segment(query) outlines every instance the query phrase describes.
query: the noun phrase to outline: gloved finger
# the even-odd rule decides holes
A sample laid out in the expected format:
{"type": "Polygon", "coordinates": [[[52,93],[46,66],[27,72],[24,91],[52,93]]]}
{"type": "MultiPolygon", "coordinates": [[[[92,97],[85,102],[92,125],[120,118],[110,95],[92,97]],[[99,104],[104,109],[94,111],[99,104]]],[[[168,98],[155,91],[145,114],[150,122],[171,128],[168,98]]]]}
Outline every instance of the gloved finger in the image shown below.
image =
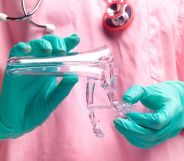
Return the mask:
{"type": "MultiPolygon", "coordinates": [[[[136,123],[123,119],[119,118],[115,120],[114,119],[114,124],[116,129],[123,135],[126,137],[129,136],[129,138],[134,138],[138,141],[136,142],[144,142],[144,144],[148,145],[153,146],[157,144],[159,144],[164,141],[171,137],[169,136],[171,128],[172,125],[170,124],[164,128],[160,130],[154,130],[146,128],[136,124],[136,123]]],[[[177,135],[179,130],[176,130],[175,134],[177,135]]]]}
{"type": "Polygon", "coordinates": [[[141,101],[142,96],[143,98],[144,92],[144,91],[142,87],[138,85],[135,85],[133,86],[126,91],[123,97],[123,99],[124,101],[132,104],[137,103],[140,99],[141,101]]]}
{"type": "Polygon", "coordinates": [[[143,137],[143,139],[139,137],[138,136],[128,132],[124,131],[122,132],[121,126],[115,125],[116,129],[126,138],[129,142],[130,143],[135,146],[146,149],[149,148],[153,147],[152,146],[152,144],[146,140],[146,142],[143,137]]]}
{"type": "Polygon", "coordinates": [[[41,38],[48,41],[49,41],[52,47],[52,54],[55,55],[59,55],[57,54],[65,56],[66,54],[66,47],[64,39],[59,36],[55,35],[54,35],[48,34],[50,35],[45,35],[41,38]]]}
{"type": "Polygon", "coordinates": [[[156,111],[157,112],[151,113],[144,113],[132,112],[126,113],[126,117],[130,120],[142,126],[147,127],[151,129],[161,129],[167,125],[171,120],[173,118],[174,112],[171,111],[172,107],[162,107],[161,109],[156,111]]]}
{"type": "Polygon", "coordinates": [[[145,139],[153,141],[154,140],[157,138],[156,131],[154,130],[143,127],[135,123],[130,121],[127,119],[118,118],[114,120],[114,124],[116,128],[120,133],[125,134],[131,134],[132,136],[136,136],[140,138],[141,139],[145,139]]]}
{"type": "Polygon", "coordinates": [[[128,141],[130,143],[135,146],[140,148],[147,149],[152,148],[155,144],[145,141],[136,137],[131,137],[133,136],[126,135],[125,137],[128,141]]]}
{"type": "MultiPolygon", "coordinates": [[[[123,132],[123,134],[128,141],[132,144],[141,148],[147,149],[159,144],[172,137],[174,136],[168,136],[169,132],[170,131],[165,130],[164,133],[161,129],[161,131],[155,132],[155,138],[153,139],[148,139],[148,137],[141,138],[138,136],[133,135],[127,132],[123,132]],[[156,134],[159,132],[161,134],[156,134]]],[[[175,132],[175,136],[180,132],[177,132],[179,131],[175,132]]],[[[170,128],[167,129],[170,130],[170,128]]]]}
{"type": "Polygon", "coordinates": [[[43,39],[36,39],[38,40],[33,40],[29,42],[29,43],[32,48],[32,50],[30,54],[31,56],[40,57],[47,57],[49,53],[50,55],[52,52],[52,47],[50,43],[50,42],[47,41],[43,39]]]}
{"type": "Polygon", "coordinates": [[[80,43],[80,39],[78,35],[76,34],[72,34],[71,36],[64,38],[64,39],[66,46],[66,51],[68,52],[74,48],[80,43]]]}
{"type": "Polygon", "coordinates": [[[9,57],[11,57],[18,56],[16,57],[20,56],[24,56],[28,55],[31,51],[32,50],[31,46],[27,43],[23,42],[20,42],[18,43],[11,48],[13,49],[11,49],[9,57]]]}
{"type": "Polygon", "coordinates": [[[78,77],[75,75],[66,75],[68,76],[63,76],[62,80],[59,83],[55,88],[50,94],[48,97],[49,110],[51,111],[55,109],[57,105],[63,101],[66,96],[68,96],[68,95],[72,89],[74,85],[78,82],[78,77]]]}

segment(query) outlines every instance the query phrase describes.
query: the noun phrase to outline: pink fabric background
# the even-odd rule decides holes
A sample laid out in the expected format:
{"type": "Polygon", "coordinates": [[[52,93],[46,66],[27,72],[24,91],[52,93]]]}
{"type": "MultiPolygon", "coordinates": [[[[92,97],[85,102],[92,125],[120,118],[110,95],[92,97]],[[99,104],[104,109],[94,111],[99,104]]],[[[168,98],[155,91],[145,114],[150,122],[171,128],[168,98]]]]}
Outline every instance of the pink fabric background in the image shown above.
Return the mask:
{"type": "MultiPolygon", "coordinates": [[[[184,0],[166,0],[162,1],[158,0],[129,0],[135,10],[135,18],[132,24],[126,31],[112,34],[105,32],[102,27],[102,17],[106,4],[106,0],[80,0],[76,1],[72,0],[59,0],[44,0],[37,12],[32,18],[41,24],[52,23],[58,27],[55,33],[64,37],[77,32],[81,38],[81,42],[76,50],[81,51],[107,44],[112,51],[117,63],[120,68],[120,75],[118,82],[117,94],[120,98],[127,88],[135,84],[146,85],[150,85],[162,81],[176,79],[184,80],[184,72],[183,68],[184,60],[184,0]]],[[[85,102],[85,80],[81,79],[64,102],[59,106],[43,125],[31,132],[19,138],[0,141],[0,161],[128,161],[133,161],[137,160],[146,161],[180,161],[184,160],[184,136],[182,133],[178,136],[167,141],[149,150],[144,150],[133,146],[128,143],[125,138],[116,131],[112,122],[114,116],[112,110],[98,110],[97,113],[101,121],[100,125],[105,133],[105,137],[101,139],[96,138],[92,132],[91,125],[89,120],[85,102]]],[[[40,38],[45,33],[40,30],[24,22],[8,22],[6,23],[0,22],[0,82],[2,85],[3,74],[10,49],[17,42],[40,38]]],[[[18,16],[22,14],[20,4],[20,0],[0,0],[0,12],[4,12],[11,16],[18,16]]],[[[96,101],[105,104],[107,100],[102,90],[99,89],[95,96],[96,101]]],[[[27,7],[31,10],[37,0],[27,1],[27,7]]],[[[140,105],[138,109],[143,110],[140,105]]]]}

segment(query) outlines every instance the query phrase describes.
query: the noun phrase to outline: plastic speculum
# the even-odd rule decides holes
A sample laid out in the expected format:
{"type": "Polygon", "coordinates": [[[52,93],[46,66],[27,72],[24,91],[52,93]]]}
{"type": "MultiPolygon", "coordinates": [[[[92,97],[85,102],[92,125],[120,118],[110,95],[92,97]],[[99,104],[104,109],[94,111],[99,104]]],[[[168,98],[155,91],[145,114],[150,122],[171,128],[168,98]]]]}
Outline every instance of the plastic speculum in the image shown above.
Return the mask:
{"type": "Polygon", "coordinates": [[[13,57],[8,60],[7,65],[8,67],[6,71],[9,74],[14,76],[27,75],[33,75],[62,76],[67,74],[72,76],[71,74],[75,73],[79,76],[86,77],[87,81],[86,88],[86,99],[87,107],[89,111],[89,116],[91,123],[93,127],[93,131],[97,137],[101,138],[105,136],[99,125],[99,120],[95,116],[95,105],[94,98],[95,84],[100,82],[100,85],[104,90],[108,98],[112,108],[115,110],[117,117],[125,117],[126,112],[132,109],[133,105],[124,102],[122,103],[118,102],[115,95],[115,87],[116,81],[118,74],[118,69],[115,63],[111,52],[107,46],[102,46],[102,47],[84,52],[77,52],[80,53],[76,55],[70,54],[70,56],[60,56],[44,57],[40,58],[36,57],[13,57]]]}

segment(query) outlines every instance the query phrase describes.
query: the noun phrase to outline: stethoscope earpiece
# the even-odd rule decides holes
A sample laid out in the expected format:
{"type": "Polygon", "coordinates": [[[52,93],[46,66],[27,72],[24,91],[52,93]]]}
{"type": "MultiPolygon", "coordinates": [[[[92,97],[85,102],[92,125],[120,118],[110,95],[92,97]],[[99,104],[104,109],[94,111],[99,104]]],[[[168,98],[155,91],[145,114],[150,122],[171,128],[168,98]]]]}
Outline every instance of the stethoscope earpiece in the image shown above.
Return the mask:
{"type": "Polygon", "coordinates": [[[54,24],[47,24],[46,27],[46,32],[50,32],[48,33],[54,32],[56,28],[54,24]]]}
{"type": "Polygon", "coordinates": [[[135,14],[133,9],[130,4],[127,3],[127,1],[123,1],[119,0],[120,1],[113,1],[109,3],[108,4],[106,8],[105,15],[104,13],[103,20],[103,24],[104,28],[110,31],[120,31],[126,29],[130,24],[133,20],[134,18],[134,14],[135,14]]]}
{"type": "Polygon", "coordinates": [[[0,13],[0,21],[6,21],[8,16],[6,14],[2,13],[0,13]]]}

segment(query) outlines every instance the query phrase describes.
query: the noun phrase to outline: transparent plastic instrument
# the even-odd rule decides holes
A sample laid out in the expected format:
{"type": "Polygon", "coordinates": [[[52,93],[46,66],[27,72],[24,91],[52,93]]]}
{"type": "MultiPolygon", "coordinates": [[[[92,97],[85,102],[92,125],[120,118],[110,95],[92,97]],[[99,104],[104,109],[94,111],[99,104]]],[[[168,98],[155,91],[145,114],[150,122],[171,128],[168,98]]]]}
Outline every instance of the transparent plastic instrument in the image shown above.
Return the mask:
{"type": "Polygon", "coordinates": [[[86,91],[86,99],[87,107],[89,110],[89,116],[94,132],[97,137],[103,137],[104,135],[98,124],[99,121],[95,118],[95,106],[94,97],[95,83],[99,82],[101,87],[102,87],[107,95],[110,102],[112,108],[115,110],[118,117],[125,117],[125,113],[130,110],[133,106],[127,103],[119,103],[114,94],[115,88],[115,82],[118,74],[118,70],[110,50],[106,46],[102,46],[102,47],[84,52],[80,52],[80,54],[76,55],[69,56],[45,57],[41,58],[31,57],[13,57],[8,60],[7,64],[8,68],[7,68],[6,72],[14,76],[23,75],[39,75],[62,76],[67,74],[70,75],[74,73],[80,76],[87,78],[86,91]]]}

